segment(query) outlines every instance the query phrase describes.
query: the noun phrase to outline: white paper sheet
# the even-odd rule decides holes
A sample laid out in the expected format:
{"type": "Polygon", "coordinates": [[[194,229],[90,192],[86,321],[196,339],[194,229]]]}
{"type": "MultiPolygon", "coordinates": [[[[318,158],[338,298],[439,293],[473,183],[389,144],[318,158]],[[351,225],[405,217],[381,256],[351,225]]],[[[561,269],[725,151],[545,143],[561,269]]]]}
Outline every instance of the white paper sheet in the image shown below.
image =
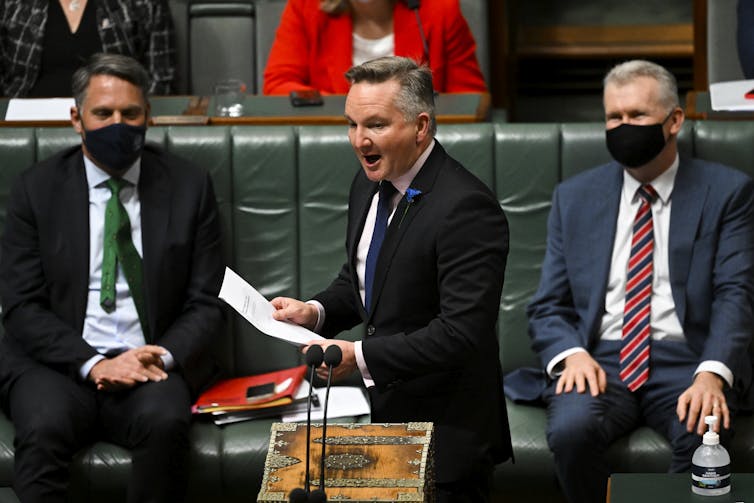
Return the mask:
{"type": "Polygon", "coordinates": [[[21,121],[70,120],[70,108],[76,104],[72,97],[70,98],[15,99],[9,100],[5,118],[6,121],[21,121]]]}
{"type": "MultiPolygon", "coordinates": [[[[328,419],[340,417],[354,417],[370,413],[369,405],[362,388],[346,386],[332,386],[330,390],[328,409],[328,419]]],[[[316,410],[312,410],[311,417],[313,421],[322,421],[324,414],[324,404],[326,389],[323,387],[314,389],[322,406],[316,410]]],[[[302,422],[306,421],[306,411],[300,413],[290,414],[282,416],[282,422],[302,422]]],[[[301,387],[306,386],[308,391],[308,383],[303,383],[301,387]]]]}
{"type": "Polygon", "coordinates": [[[718,111],[724,110],[735,111],[754,111],[754,99],[745,98],[746,93],[754,88],[754,80],[740,80],[733,81],[714,83],[710,85],[710,99],[712,109],[718,111]]]}
{"type": "Polygon", "coordinates": [[[226,302],[260,331],[268,335],[291,343],[295,345],[302,346],[314,339],[323,339],[321,336],[307,329],[292,323],[279,321],[272,318],[272,314],[275,309],[269,301],[248,283],[230,268],[226,267],[222,286],[218,296],[226,302]]]}

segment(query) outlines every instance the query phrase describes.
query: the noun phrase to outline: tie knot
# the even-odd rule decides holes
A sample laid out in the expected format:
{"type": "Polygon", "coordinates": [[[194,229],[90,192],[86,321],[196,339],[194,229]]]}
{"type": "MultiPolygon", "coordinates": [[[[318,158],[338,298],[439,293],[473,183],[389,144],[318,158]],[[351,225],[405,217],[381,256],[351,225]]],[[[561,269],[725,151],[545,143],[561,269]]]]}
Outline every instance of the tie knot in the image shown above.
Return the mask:
{"type": "Polygon", "coordinates": [[[129,185],[129,183],[121,178],[109,178],[106,183],[112,194],[119,195],[121,189],[129,185]]]}
{"type": "Polygon", "coordinates": [[[654,188],[648,184],[642,186],[638,189],[638,193],[640,197],[650,205],[657,199],[658,195],[654,188]]]}
{"type": "Polygon", "coordinates": [[[386,180],[382,180],[379,187],[380,198],[385,198],[385,197],[389,198],[393,196],[397,191],[397,190],[392,183],[386,180]]]}

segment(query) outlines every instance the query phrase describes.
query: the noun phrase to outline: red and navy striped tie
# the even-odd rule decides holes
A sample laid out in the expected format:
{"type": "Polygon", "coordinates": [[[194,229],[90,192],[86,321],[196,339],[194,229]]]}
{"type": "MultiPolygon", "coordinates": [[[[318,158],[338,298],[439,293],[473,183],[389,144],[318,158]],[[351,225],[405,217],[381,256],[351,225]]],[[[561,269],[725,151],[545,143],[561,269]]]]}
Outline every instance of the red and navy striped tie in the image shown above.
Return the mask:
{"type": "Polygon", "coordinates": [[[621,349],[620,354],[620,377],[630,391],[635,391],[646,382],[649,376],[649,359],[651,332],[650,321],[653,269],[653,253],[654,241],[651,205],[658,195],[650,185],[644,185],[637,190],[642,200],[634,221],[630,255],[628,265],[621,349]]]}

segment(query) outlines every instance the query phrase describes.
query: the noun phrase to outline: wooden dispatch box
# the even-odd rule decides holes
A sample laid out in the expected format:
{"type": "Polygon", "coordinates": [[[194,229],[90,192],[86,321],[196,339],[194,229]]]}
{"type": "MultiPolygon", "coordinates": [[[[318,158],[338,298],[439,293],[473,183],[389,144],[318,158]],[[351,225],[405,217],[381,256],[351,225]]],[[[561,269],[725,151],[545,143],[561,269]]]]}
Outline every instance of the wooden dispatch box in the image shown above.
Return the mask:
{"type": "MultiPolygon", "coordinates": [[[[328,424],[325,457],[325,489],[328,501],[369,502],[413,502],[430,503],[434,501],[433,436],[433,423],[418,422],[394,424],[328,424]]],[[[287,503],[291,489],[304,488],[306,460],[306,423],[273,423],[261,489],[257,501],[287,503]]],[[[321,424],[311,424],[310,467],[311,490],[319,489],[322,433],[321,424]]]]}

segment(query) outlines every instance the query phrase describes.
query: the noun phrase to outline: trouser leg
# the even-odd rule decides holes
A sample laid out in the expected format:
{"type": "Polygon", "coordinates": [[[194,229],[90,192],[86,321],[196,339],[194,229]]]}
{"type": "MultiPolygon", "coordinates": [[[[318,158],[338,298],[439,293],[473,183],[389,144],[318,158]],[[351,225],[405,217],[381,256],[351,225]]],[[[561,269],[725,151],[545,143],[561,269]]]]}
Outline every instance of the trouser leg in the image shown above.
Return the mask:
{"type": "Polygon", "coordinates": [[[23,373],[9,388],[8,399],[9,414],[15,428],[14,490],[22,502],[49,502],[64,501],[69,485],[69,466],[74,453],[96,439],[97,408],[94,388],[85,383],[79,383],[66,376],[40,365],[23,373]]]}
{"type": "Polygon", "coordinates": [[[128,491],[128,501],[136,503],[155,502],[177,502],[184,501],[187,481],[187,463],[189,450],[190,408],[191,403],[188,388],[179,374],[171,372],[167,380],[159,382],[150,382],[127,391],[112,394],[103,398],[101,406],[102,421],[106,437],[132,450],[132,475],[128,491]]]}

